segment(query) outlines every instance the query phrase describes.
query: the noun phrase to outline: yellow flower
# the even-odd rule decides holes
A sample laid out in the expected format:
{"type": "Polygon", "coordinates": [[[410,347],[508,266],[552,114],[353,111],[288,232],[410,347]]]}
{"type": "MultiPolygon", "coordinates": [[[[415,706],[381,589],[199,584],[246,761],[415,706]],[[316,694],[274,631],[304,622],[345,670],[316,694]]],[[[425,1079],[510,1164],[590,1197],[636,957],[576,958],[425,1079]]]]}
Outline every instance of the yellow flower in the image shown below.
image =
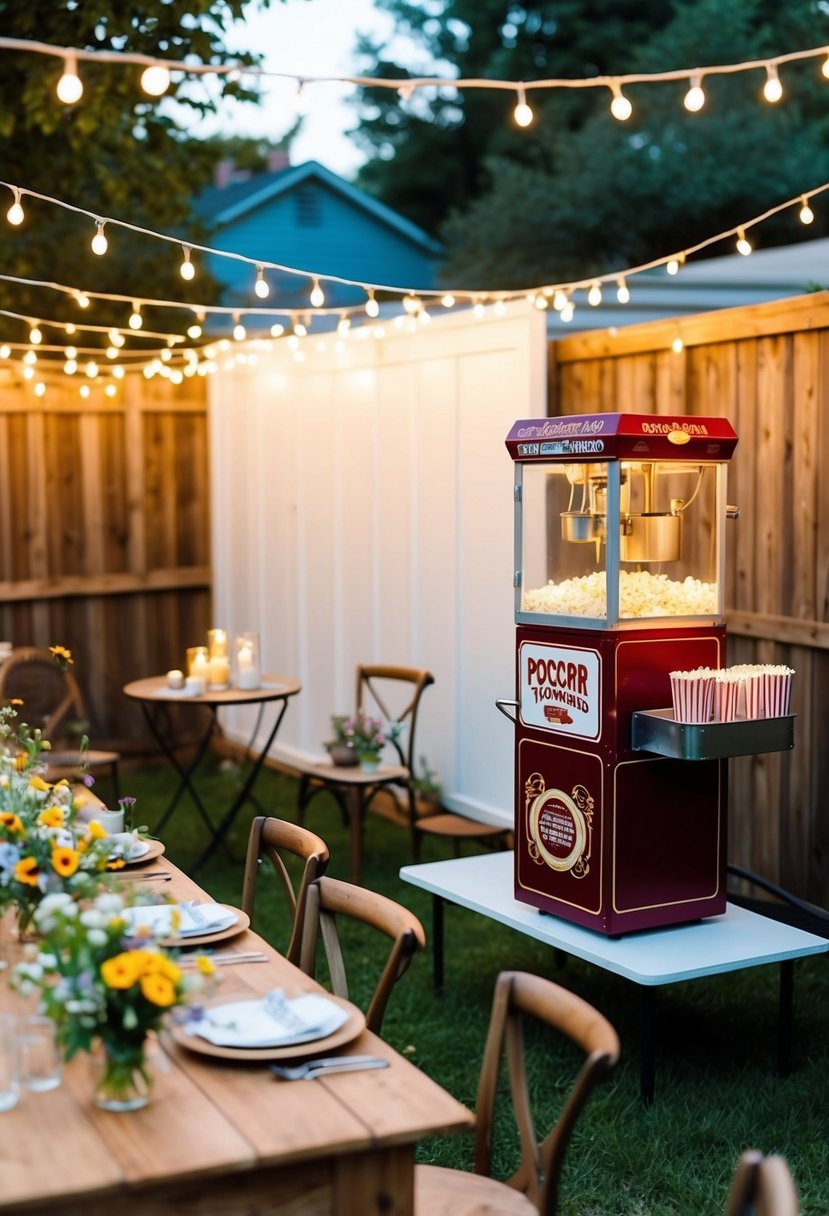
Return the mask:
{"type": "Polygon", "coordinates": [[[41,825],[48,828],[56,828],[64,826],[65,816],[63,808],[58,806],[54,806],[46,809],[39,814],[37,822],[41,825]]]}
{"type": "Polygon", "coordinates": [[[21,751],[16,755],[15,764],[17,772],[23,772],[27,765],[29,760],[28,753],[21,751]]]}
{"type": "Polygon", "coordinates": [[[157,971],[143,976],[140,980],[140,986],[142,994],[150,1003],[160,1007],[168,1007],[176,1001],[176,993],[174,985],[170,978],[157,971]]]}
{"type": "Polygon", "coordinates": [[[59,645],[54,645],[49,648],[51,655],[58,665],[64,668],[74,663],[71,650],[59,645]]]}
{"type": "Polygon", "coordinates": [[[164,976],[174,984],[178,984],[181,979],[181,970],[173,961],[163,954],[158,953],[148,955],[148,962],[146,970],[146,974],[151,975],[159,974],[164,976]]]}
{"type": "Polygon", "coordinates": [[[38,775],[33,775],[29,781],[29,787],[40,792],[47,792],[52,788],[50,784],[46,782],[38,775]]]}
{"type": "Polygon", "coordinates": [[[52,855],[52,861],[53,867],[57,873],[64,877],[69,877],[77,871],[80,860],[80,854],[73,848],[61,846],[53,848],[52,855]]]}
{"type": "Polygon", "coordinates": [[[196,956],[196,967],[199,973],[204,976],[211,976],[215,974],[216,970],[215,964],[209,957],[202,955],[196,956]]]}
{"type": "Polygon", "coordinates": [[[145,968],[146,952],[136,950],[123,952],[102,962],[100,970],[102,979],[107,987],[115,989],[126,989],[132,987],[139,978],[145,968]]]}
{"type": "MultiPolygon", "coordinates": [[[[125,860],[121,857],[117,857],[110,860],[107,864],[107,870],[113,871],[122,869],[125,865],[125,860]]],[[[146,934],[144,929],[138,931],[145,936],[146,934]]]]}
{"type": "Polygon", "coordinates": [[[14,868],[13,875],[15,880],[21,883],[35,887],[38,885],[40,875],[37,859],[31,856],[22,858],[16,864],[14,868]]]}
{"type": "Polygon", "coordinates": [[[22,833],[24,830],[22,822],[17,815],[12,812],[2,812],[0,815],[0,826],[6,827],[10,831],[14,833],[22,833]]]}
{"type": "Polygon", "coordinates": [[[87,833],[92,840],[97,840],[102,839],[108,835],[106,831],[97,820],[93,820],[88,824],[87,833]]]}

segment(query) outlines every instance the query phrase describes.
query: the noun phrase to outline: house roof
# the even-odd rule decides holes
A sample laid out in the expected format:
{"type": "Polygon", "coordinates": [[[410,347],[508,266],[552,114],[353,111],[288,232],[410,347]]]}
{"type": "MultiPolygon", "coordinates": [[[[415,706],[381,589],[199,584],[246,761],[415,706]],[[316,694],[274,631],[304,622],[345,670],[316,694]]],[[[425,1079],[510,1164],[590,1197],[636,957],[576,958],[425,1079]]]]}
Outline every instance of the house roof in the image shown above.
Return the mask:
{"type": "Polygon", "coordinates": [[[355,206],[362,209],[432,255],[442,254],[442,246],[423,230],[376,199],[352,185],[316,161],[308,161],[300,165],[257,174],[247,179],[230,183],[222,187],[210,187],[202,192],[193,203],[197,212],[215,226],[224,227],[249,212],[293,190],[305,182],[316,181],[338,193],[355,206]]]}
{"type": "Polygon", "coordinates": [[[626,326],[647,321],[671,319],[719,309],[747,306],[787,297],[798,296],[829,285],[829,237],[785,246],[755,250],[748,258],[738,253],[689,261],[676,276],[669,276],[663,268],[634,276],[627,281],[631,301],[625,305],[617,304],[615,284],[609,283],[604,287],[602,303],[592,308],[584,299],[584,293],[578,293],[574,318],[566,324],[551,310],[548,320],[548,336],[557,338],[589,330],[626,326]]]}

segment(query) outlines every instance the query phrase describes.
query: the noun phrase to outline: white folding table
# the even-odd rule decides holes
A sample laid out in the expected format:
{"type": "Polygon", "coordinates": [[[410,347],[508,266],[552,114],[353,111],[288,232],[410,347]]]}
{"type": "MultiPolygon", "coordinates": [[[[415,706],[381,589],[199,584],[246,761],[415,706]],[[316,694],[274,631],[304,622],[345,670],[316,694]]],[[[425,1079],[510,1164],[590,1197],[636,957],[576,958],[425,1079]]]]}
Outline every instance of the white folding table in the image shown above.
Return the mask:
{"type": "Polygon", "coordinates": [[[728,902],[725,914],[682,925],[642,931],[611,938],[544,913],[514,898],[513,852],[500,852],[403,867],[399,877],[433,895],[433,962],[436,993],[443,989],[443,903],[447,900],[510,927],[554,948],[628,979],[640,987],[642,1000],[642,1023],[640,1053],[640,1088],[645,1102],[652,1102],[655,1082],[654,1017],[654,992],[660,986],[767,964],[780,963],[780,992],[778,1026],[778,1067],[785,1073],[790,1057],[793,999],[793,960],[828,951],[828,940],[728,902]]]}

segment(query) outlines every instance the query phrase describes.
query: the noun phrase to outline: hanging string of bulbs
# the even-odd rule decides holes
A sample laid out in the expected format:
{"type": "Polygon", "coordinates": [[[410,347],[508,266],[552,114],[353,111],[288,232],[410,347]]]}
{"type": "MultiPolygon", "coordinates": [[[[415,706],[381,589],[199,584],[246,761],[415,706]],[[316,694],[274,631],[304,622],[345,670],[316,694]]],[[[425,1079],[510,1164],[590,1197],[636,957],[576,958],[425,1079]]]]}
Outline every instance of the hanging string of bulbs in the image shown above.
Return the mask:
{"type": "Polygon", "coordinates": [[[610,91],[610,114],[619,121],[629,120],[634,108],[623,90],[630,85],[676,82],[687,85],[682,100],[687,111],[697,114],[706,104],[705,77],[739,74],[758,70],[766,73],[761,93],[765,101],[775,105],[785,95],[779,69],[784,65],[823,57],[822,75],[829,80],[829,45],[741,62],[647,73],[630,73],[579,78],[547,78],[528,81],[428,76],[409,77],[403,81],[369,76],[309,75],[272,71],[256,66],[237,64],[213,65],[163,59],[128,51],[78,49],[29,40],[0,37],[0,49],[50,56],[62,60],[62,73],[55,88],[58,98],[65,106],[80,103],[85,89],[78,69],[81,61],[142,66],[140,85],[147,97],[161,98],[171,86],[173,74],[238,80],[245,77],[294,81],[298,100],[307,99],[306,86],[333,83],[396,91],[404,103],[422,89],[450,89],[461,91],[481,89],[506,91],[515,94],[514,121],[519,127],[530,127],[535,116],[527,96],[532,92],[568,89],[604,89],[610,91]]]}

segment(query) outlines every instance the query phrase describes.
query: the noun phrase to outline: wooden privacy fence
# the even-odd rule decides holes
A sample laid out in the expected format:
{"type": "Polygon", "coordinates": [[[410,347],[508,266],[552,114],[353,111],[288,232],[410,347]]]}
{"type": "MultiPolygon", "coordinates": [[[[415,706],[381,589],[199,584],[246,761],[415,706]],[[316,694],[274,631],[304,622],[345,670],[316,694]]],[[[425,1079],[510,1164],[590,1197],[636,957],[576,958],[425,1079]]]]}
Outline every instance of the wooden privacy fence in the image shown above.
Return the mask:
{"type": "Polygon", "coordinates": [[[75,653],[75,672],[85,694],[93,742],[146,739],[146,729],[135,702],[127,702],[120,691],[126,681],[183,664],[184,648],[203,637],[208,626],[211,590],[206,396],[203,379],[194,377],[181,386],[128,374],[113,399],[95,385],[86,400],[70,378],[38,398],[29,385],[0,385],[0,635],[18,645],[64,644],[75,653]]]}
{"type": "Polygon", "coordinates": [[[729,472],[729,501],[740,506],[741,519],[727,525],[727,606],[728,662],[784,662],[795,669],[792,710],[796,715],[794,752],[741,758],[730,761],[728,859],[760,873],[812,901],[829,907],[829,746],[826,739],[829,716],[829,386],[829,293],[821,292],[791,300],[568,338],[551,343],[549,371],[550,414],[623,411],[725,416],[740,438],[729,472]],[[680,353],[671,348],[677,336],[685,343],[680,353]]]}

